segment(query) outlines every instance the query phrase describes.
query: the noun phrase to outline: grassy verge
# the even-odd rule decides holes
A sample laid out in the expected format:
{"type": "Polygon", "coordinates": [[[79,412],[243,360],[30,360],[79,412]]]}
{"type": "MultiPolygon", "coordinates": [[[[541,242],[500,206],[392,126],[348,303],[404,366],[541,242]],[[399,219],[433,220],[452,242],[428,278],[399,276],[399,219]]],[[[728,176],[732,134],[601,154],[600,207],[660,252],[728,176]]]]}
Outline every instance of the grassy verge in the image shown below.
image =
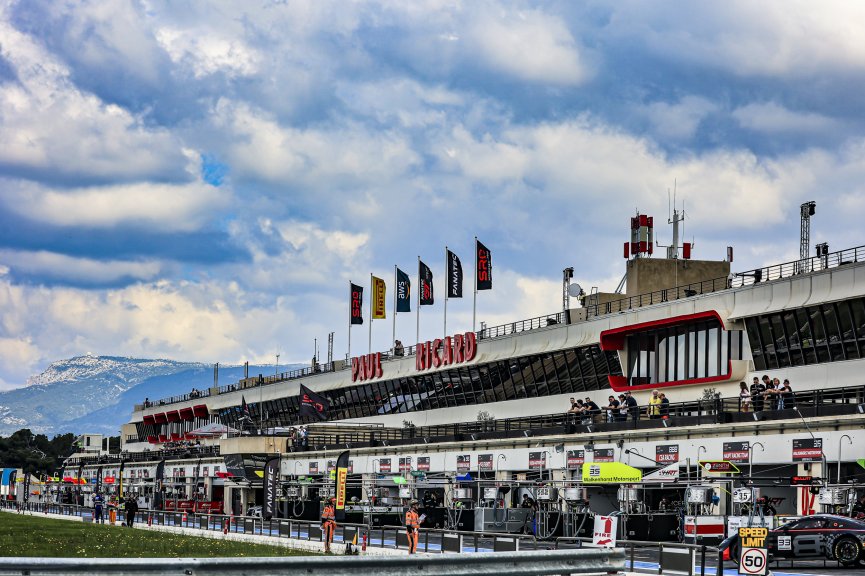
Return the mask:
{"type": "Polygon", "coordinates": [[[132,528],[122,526],[98,525],[33,516],[2,513],[0,517],[0,557],[58,557],[81,558],[116,557],[124,558],[257,557],[312,555],[311,553],[266,545],[190,536],[132,528]]]}

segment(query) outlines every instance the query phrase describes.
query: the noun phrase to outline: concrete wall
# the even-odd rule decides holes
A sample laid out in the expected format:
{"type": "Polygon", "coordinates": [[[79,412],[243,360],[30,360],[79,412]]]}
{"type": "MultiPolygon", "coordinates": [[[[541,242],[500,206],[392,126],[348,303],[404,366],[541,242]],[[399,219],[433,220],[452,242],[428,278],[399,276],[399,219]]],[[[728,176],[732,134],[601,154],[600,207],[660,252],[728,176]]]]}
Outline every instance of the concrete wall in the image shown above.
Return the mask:
{"type": "Polygon", "coordinates": [[[725,261],[707,261],[699,260],[638,258],[627,262],[627,286],[626,293],[629,297],[670,288],[728,277],[730,273],[730,263],[725,261]]]}

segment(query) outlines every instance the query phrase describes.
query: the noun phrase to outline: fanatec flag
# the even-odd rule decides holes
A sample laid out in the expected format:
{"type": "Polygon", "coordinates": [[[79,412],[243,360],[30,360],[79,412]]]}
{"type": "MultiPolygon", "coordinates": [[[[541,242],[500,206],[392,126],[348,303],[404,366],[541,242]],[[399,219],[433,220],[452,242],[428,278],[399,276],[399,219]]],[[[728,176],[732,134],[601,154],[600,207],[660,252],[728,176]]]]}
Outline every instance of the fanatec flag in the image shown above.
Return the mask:
{"type": "Polygon", "coordinates": [[[410,302],[411,290],[411,284],[409,276],[398,268],[397,269],[397,275],[396,298],[397,303],[396,310],[398,312],[410,312],[411,310],[410,302]]]}
{"type": "Polygon", "coordinates": [[[268,520],[276,515],[276,508],[279,473],[279,457],[272,457],[265,463],[263,483],[264,491],[264,502],[263,519],[268,520]]]}
{"type": "Polygon", "coordinates": [[[329,402],[321,395],[312,391],[302,384],[300,386],[300,401],[301,399],[299,415],[302,419],[307,416],[324,422],[328,418],[329,402]]]}
{"type": "Polygon", "coordinates": [[[461,263],[457,255],[447,249],[448,272],[447,284],[448,298],[462,298],[463,273],[461,263]]]}
{"type": "Polygon", "coordinates": [[[347,478],[349,466],[349,451],[344,451],[338,457],[336,465],[336,514],[338,520],[343,520],[345,515],[346,493],[347,478]]]}
{"type": "Polygon", "coordinates": [[[477,266],[476,275],[476,280],[477,290],[490,290],[492,286],[491,253],[480,241],[476,241],[477,266]]]}
{"type": "Polygon", "coordinates": [[[100,493],[102,489],[102,479],[103,467],[99,466],[97,469],[95,487],[95,492],[100,493]]]}
{"type": "Polygon", "coordinates": [[[434,304],[433,283],[433,275],[429,267],[419,260],[419,280],[420,298],[419,302],[421,306],[434,304]]]}
{"type": "Polygon", "coordinates": [[[372,276],[372,319],[386,319],[386,285],[384,280],[378,277],[372,276]]]}
{"type": "Polygon", "coordinates": [[[25,473],[24,481],[23,486],[23,498],[25,502],[29,500],[31,485],[30,487],[31,477],[30,473],[25,473]]]}
{"type": "Polygon", "coordinates": [[[363,288],[352,283],[350,286],[351,291],[350,302],[350,324],[354,325],[357,324],[363,324],[362,305],[363,307],[363,288]]]}

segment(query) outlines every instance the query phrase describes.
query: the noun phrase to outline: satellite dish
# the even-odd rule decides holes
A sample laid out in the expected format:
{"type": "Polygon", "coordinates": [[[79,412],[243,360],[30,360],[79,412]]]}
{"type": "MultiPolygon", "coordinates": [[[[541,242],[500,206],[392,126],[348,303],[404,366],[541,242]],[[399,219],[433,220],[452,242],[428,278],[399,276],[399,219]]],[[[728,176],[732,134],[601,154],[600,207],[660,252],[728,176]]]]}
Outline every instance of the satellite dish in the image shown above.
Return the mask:
{"type": "Polygon", "coordinates": [[[568,288],[568,292],[569,296],[574,297],[579,297],[582,292],[582,287],[577,283],[571,283],[568,288]]]}

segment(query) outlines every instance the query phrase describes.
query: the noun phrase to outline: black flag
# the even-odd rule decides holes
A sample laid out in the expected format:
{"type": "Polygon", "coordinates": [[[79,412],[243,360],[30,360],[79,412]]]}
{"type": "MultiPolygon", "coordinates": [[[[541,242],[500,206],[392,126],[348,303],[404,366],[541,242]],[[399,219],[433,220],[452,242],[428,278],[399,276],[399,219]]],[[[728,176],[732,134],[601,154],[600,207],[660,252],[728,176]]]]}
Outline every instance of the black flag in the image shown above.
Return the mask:
{"type": "Polygon", "coordinates": [[[476,280],[477,290],[490,290],[492,286],[491,252],[481,242],[476,240],[477,267],[476,272],[476,280]]]}
{"type": "Polygon", "coordinates": [[[411,310],[410,302],[411,290],[411,284],[409,276],[398,268],[397,268],[396,299],[397,302],[396,307],[396,312],[410,312],[411,310]]]}
{"type": "Polygon", "coordinates": [[[23,487],[23,498],[24,502],[29,501],[30,491],[31,474],[25,472],[23,487]]]}
{"type": "Polygon", "coordinates": [[[163,500],[164,496],[163,489],[163,484],[165,468],[165,461],[164,459],[159,462],[156,468],[154,482],[154,508],[160,511],[163,507],[163,500]]]}
{"type": "Polygon", "coordinates": [[[447,284],[447,292],[448,298],[462,298],[463,273],[460,260],[453,252],[447,250],[448,273],[447,284]]]}
{"type": "Polygon", "coordinates": [[[324,421],[328,419],[329,402],[321,395],[312,391],[302,384],[300,386],[300,404],[299,415],[301,418],[310,417],[320,421],[324,421]]]}
{"type": "Polygon", "coordinates": [[[363,287],[350,283],[350,289],[351,293],[350,298],[350,324],[363,324],[363,317],[362,313],[363,301],[363,287]]]}
{"type": "Polygon", "coordinates": [[[419,263],[420,305],[434,305],[433,282],[433,275],[429,267],[425,265],[421,260],[419,263]]]}
{"type": "Polygon", "coordinates": [[[264,470],[263,488],[264,488],[264,502],[263,519],[269,520],[276,515],[276,507],[278,486],[279,474],[279,457],[273,457],[268,460],[265,465],[264,470]]]}
{"type": "Polygon", "coordinates": [[[102,489],[102,479],[103,467],[99,466],[97,469],[95,487],[95,493],[100,493],[102,489]]]}

